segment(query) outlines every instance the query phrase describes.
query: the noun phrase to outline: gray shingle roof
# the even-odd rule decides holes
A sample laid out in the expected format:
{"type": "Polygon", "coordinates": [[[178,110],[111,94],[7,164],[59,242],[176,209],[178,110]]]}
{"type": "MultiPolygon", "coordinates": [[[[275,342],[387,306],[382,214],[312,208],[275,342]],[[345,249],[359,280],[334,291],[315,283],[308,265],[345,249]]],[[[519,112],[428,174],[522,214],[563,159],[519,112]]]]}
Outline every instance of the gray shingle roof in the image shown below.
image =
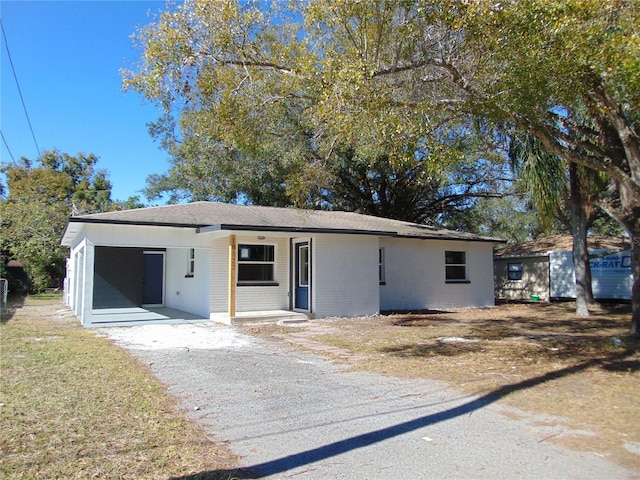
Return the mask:
{"type": "MultiPolygon", "coordinates": [[[[539,238],[534,240],[515,245],[511,245],[501,248],[495,252],[495,257],[528,256],[542,256],[546,255],[551,251],[571,251],[573,246],[573,236],[569,234],[558,234],[539,238]]],[[[599,236],[588,236],[587,240],[589,250],[625,250],[631,247],[629,239],[617,237],[599,236]]]]}
{"type": "Polygon", "coordinates": [[[153,207],[70,217],[68,223],[97,223],[168,226],[228,230],[316,232],[363,234],[430,239],[465,240],[470,241],[503,242],[499,239],[442,229],[406,222],[341,211],[322,211],[286,208],[241,205],[212,202],[195,202],[193,203],[153,207]]]}

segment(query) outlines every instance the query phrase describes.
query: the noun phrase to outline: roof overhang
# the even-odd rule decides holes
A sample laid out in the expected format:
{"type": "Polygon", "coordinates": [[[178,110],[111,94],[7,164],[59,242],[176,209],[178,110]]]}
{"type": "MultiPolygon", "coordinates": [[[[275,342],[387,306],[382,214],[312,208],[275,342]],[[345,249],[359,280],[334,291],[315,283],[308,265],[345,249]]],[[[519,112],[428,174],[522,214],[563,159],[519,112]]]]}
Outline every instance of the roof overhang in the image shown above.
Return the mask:
{"type": "Polygon", "coordinates": [[[496,244],[501,243],[507,243],[507,240],[500,239],[496,238],[486,237],[472,237],[468,238],[464,237],[447,236],[427,235],[421,236],[405,235],[401,235],[399,234],[395,237],[400,238],[422,240],[437,240],[448,241],[471,242],[492,243],[496,244]]]}
{"type": "Polygon", "coordinates": [[[527,259],[540,258],[544,258],[549,259],[549,252],[546,253],[542,252],[536,253],[521,254],[505,255],[494,255],[494,260],[508,260],[527,259]]]}
{"type": "Polygon", "coordinates": [[[72,223],[68,220],[60,240],[60,245],[69,247],[72,246],[73,241],[76,237],[82,230],[84,227],[82,223],[72,223]]]}
{"type": "Polygon", "coordinates": [[[303,227],[273,226],[267,226],[219,224],[198,228],[197,233],[213,233],[225,231],[232,232],[248,232],[252,233],[261,232],[278,232],[290,234],[293,233],[316,234],[337,234],[358,235],[381,236],[397,236],[397,232],[389,231],[366,230],[352,229],[339,229],[325,228],[303,227]]]}
{"type": "Polygon", "coordinates": [[[71,246],[75,237],[80,233],[86,224],[118,225],[137,226],[148,226],[197,229],[203,225],[199,224],[192,224],[169,222],[156,222],[134,221],[123,221],[108,219],[85,218],[79,217],[69,217],[64,231],[61,238],[60,243],[63,246],[71,246]]]}
{"type": "Polygon", "coordinates": [[[186,228],[195,229],[198,234],[210,234],[216,237],[224,237],[234,233],[238,234],[244,232],[251,234],[268,232],[273,235],[290,236],[294,234],[326,234],[359,235],[415,239],[420,240],[433,240],[500,243],[507,243],[501,239],[486,237],[459,237],[447,235],[422,235],[418,236],[402,234],[396,231],[384,230],[351,229],[333,228],[281,226],[275,225],[258,225],[224,224],[207,225],[191,223],[119,220],[81,217],[69,217],[60,244],[64,246],[71,246],[75,238],[87,224],[136,226],[180,228],[186,228]]]}

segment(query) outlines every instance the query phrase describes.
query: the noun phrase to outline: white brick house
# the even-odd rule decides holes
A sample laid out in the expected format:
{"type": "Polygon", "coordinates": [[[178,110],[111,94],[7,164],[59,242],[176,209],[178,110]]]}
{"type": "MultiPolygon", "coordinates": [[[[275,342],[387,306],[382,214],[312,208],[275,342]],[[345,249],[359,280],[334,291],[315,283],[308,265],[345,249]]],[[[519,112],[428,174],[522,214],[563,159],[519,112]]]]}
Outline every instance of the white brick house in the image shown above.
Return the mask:
{"type": "Polygon", "coordinates": [[[461,307],[482,307],[494,305],[493,274],[493,245],[496,239],[352,213],[235,205],[211,202],[184,204],[70,217],[61,242],[70,248],[65,293],[65,300],[85,326],[100,326],[145,321],[162,321],[170,317],[160,313],[161,308],[188,314],[182,317],[216,320],[230,323],[270,313],[274,316],[298,314],[315,317],[372,315],[386,310],[416,310],[461,307]]]}

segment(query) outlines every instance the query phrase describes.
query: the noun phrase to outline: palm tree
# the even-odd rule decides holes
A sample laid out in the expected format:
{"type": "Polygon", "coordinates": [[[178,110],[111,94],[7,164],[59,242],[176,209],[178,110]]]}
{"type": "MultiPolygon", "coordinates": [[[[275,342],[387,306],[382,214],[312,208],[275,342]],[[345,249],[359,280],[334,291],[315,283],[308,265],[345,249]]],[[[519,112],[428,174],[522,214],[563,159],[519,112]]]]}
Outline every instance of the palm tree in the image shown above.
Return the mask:
{"type": "Polygon", "coordinates": [[[554,217],[573,232],[573,255],[576,284],[576,315],[581,317],[589,316],[589,304],[593,303],[592,279],[587,242],[587,235],[590,224],[598,217],[600,212],[594,207],[600,194],[604,191],[608,182],[600,173],[572,163],[568,164],[559,157],[546,151],[538,140],[528,135],[513,137],[510,152],[510,157],[514,166],[518,170],[519,178],[530,194],[532,202],[541,214],[541,224],[549,228],[554,217]]]}

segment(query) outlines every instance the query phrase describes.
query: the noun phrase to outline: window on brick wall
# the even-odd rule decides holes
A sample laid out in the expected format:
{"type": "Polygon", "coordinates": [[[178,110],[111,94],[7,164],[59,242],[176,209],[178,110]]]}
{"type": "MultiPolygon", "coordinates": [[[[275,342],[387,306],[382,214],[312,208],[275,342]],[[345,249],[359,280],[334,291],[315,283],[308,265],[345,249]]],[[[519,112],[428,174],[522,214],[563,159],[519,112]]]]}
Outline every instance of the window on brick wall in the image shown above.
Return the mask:
{"type": "Polygon", "coordinates": [[[256,245],[242,244],[238,246],[238,285],[270,285],[275,283],[275,245],[256,245]]]}
{"type": "Polygon", "coordinates": [[[445,258],[446,282],[455,283],[468,282],[467,272],[466,251],[445,251],[445,258]]]}

